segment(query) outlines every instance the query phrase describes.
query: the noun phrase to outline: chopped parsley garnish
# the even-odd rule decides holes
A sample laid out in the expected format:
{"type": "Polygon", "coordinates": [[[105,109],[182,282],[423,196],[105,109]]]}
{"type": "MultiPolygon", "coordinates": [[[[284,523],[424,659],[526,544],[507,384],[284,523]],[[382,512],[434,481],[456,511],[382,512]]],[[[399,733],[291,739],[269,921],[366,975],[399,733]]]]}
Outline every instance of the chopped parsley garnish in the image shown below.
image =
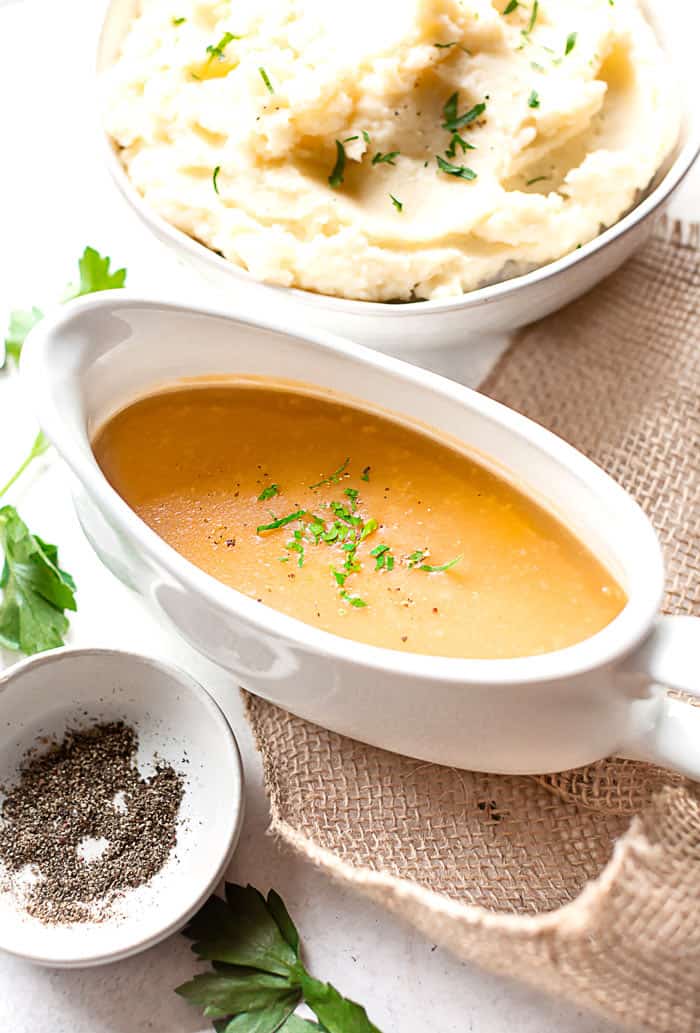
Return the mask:
{"type": "Polygon", "coordinates": [[[273,497],[279,494],[279,484],[273,483],[266,487],[265,487],[258,497],[258,501],[264,501],[273,497]]]}
{"type": "Polygon", "coordinates": [[[260,66],[258,70],[261,77],[268,91],[272,94],[274,94],[274,90],[268,75],[264,67],[260,66]]]}
{"type": "Polygon", "coordinates": [[[361,480],[368,482],[370,481],[369,475],[371,468],[370,466],[366,466],[363,470],[361,476],[361,480]]]}
{"type": "Polygon", "coordinates": [[[392,204],[398,212],[403,212],[403,203],[396,198],[393,194],[389,194],[392,204]]]}
{"type": "Polygon", "coordinates": [[[565,56],[568,56],[574,48],[576,44],[577,38],[577,32],[573,32],[568,35],[565,46],[565,56]]]}
{"type": "Polygon", "coordinates": [[[458,166],[446,161],[441,156],[436,156],[436,161],[440,170],[449,175],[469,181],[475,180],[478,176],[471,168],[464,166],[458,166]]]}
{"type": "Polygon", "coordinates": [[[473,145],[464,139],[460,134],[455,132],[452,135],[449,146],[445,151],[446,156],[453,159],[456,155],[456,147],[461,147],[463,154],[468,150],[472,150],[476,149],[473,145]]]}
{"type": "Polygon", "coordinates": [[[213,187],[215,192],[219,195],[218,182],[218,177],[221,170],[221,167],[217,165],[213,171],[212,178],[213,187]]]}
{"type": "Polygon", "coordinates": [[[362,136],[365,142],[369,145],[371,142],[369,133],[365,130],[362,130],[362,136]]]}
{"type": "Polygon", "coordinates": [[[504,17],[514,12],[518,8],[519,4],[519,0],[510,0],[503,12],[504,17]]]}
{"type": "Polygon", "coordinates": [[[396,164],[394,159],[401,153],[398,151],[386,153],[378,152],[372,158],[371,164],[375,165],[384,163],[392,165],[396,164]]]}
{"type": "Polygon", "coordinates": [[[300,509],[286,516],[276,519],[269,523],[257,526],[256,531],[257,535],[261,532],[274,530],[287,525],[307,515],[305,509],[300,509]]]}
{"type": "Polygon", "coordinates": [[[458,104],[458,93],[456,92],[450,96],[443,109],[443,116],[445,121],[442,124],[442,128],[454,133],[477,120],[486,111],[486,103],[482,102],[475,105],[461,116],[457,114],[458,104]]]}
{"type": "Polygon", "coordinates": [[[350,458],[348,456],[341,465],[327,478],[325,478],[315,484],[308,486],[312,489],[324,486],[330,484],[335,484],[339,483],[341,475],[344,473],[350,462],[350,458]]]}
{"type": "Polygon", "coordinates": [[[346,138],[343,142],[345,143],[355,141],[359,139],[359,135],[353,135],[353,136],[346,138]]]}
{"type": "Polygon", "coordinates": [[[360,535],[360,542],[364,541],[367,537],[376,531],[379,525],[377,519],[371,518],[365,522],[360,535]]]}
{"type": "Polygon", "coordinates": [[[358,596],[352,596],[346,591],[344,590],[340,593],[342,598],[346,601],[352,606],[358,608],[362,608],[367,606],[367,604],[363,599],[358,596]]]}
{"type": "Polygon", "coordinates": [[[424,550],[417,550],[410,554],[407,558],[407,563],[409,567],[415,566],[421,562],[426,554],[424,550]]]}
{"type": "Polygon", "coordinates": [[[540,101],[538,93],[534,88],[530,94],[528,100],[528,106],[533,109],[540,108],[540,101]]]}
{"type": "MultiPolygon", "coordinates": [[[[434,47],[441,49],[447,49],[457,45],[457,41],[451,41],[453,42],[439,43],[440,42],[434,43],[434,47]]],[[[516,4],[517,7],[517,1],[516,4]]]]}
{"type": "Polygon", "coordinates": [[[186,17],[173,17],[171,20],[173,26],[178,26],[186,21],[186,17]]]}
{"type": "Polygon", "coordinates": [[[420,570],[433,573],[446,571],[450,569],[460,562],[464,558],[462,553],[451,560],[439,565],[420,564],[419,568],[420,570]]]}
{"type": "Polygon", "coordinates": [[[215,57],[219,59],[223,59],[225,50],[229,43],[242,37],[233,34],[229,32],[225,32],[222,37],[216,45],[211,45],[207,46],[206,51],[209,55],[209,61],[212,61],[215,57]]]}
{"type": "Polygon", "coordinates": [[[344,175],[346,160],[346,155],[344,146],[340,140],[335,140],[337,153],[336,162],[332,171],[328,178],[328,181],[331,187],[336,188],[340,186],[344,181],[344,175]]]}
{"type": "Polygon", "coordinates": [[[539,182],[548,180],[550,177],[542,175],[543,176],[538,176],[531,179],[526,182],[526,186],[530,186],[539,182]]]}
{"type": "Polygon", "coordinates": [[[539,0],[534,0],[534,3],[531,12],[530,18],[526,29],[522,31],[522,35],[526,37],[530,35],[534,28],[537,21],[539,9],[539,0]]]}

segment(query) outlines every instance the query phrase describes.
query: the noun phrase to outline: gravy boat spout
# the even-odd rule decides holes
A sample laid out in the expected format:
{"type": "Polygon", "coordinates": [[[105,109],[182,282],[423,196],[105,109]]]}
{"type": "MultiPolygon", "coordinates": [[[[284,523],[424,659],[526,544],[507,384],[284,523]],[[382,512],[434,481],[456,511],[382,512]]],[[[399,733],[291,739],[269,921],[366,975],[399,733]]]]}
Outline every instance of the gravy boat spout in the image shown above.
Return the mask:
{"type": "MultiPolygon", "coordinates": [[[[700,746],[693,750],[686,723],[684,742],[677,742],[663,692],[655,685],[666,670],[673,685],[694,691],[674,651],[675,621],[656,621],[664,582],[661,549],[650,523],[630,496],[585,457],[542,427],[476,392],[395,359],[324,334],[297,334],[271,321],[255,321],[213,308],[194,308],[112,291],[72,303],[31,332],[22,361],[22,376],[48,436],[75,476],[75,503],[82,526],[98,556],[117,577],[140,593],[190,644],[232,674],[232,691],[237,684],[308,720],[364,742],[437,763],[508,773],[551,771],[581,765],[614,753],[642,756],[700,777],[700,746]],[[219,582],[178,554],[139,518],[109,485],[93,456],[90,439],[105,420],[132,401],[182,380],[235,375],[265,377],[306,383],[394,413],[408,423],[431,426],[547,508],[605,564],[625,590],[629,602],[606,628],[574,646],[542,655],[500,660],[453,659],[399,652],[344,639],[276,611],[219,582]]],[[[683,653],[700,641],[696,621],[682,627],[683,653]]]]}

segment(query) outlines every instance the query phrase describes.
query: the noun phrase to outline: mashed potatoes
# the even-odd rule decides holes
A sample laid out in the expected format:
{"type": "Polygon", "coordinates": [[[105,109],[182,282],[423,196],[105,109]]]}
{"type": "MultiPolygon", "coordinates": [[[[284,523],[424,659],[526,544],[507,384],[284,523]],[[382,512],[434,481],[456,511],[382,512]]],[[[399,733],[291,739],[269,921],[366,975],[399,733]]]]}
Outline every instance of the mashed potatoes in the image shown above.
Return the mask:
{"type": "Polygon", "coordinates": [[[124,42],[120,58],[104,76],[106,128],[120,146],[127,173],[147,202],[164,218],[261,280],[349,298],[385,301],[449,297],[564,255],[618,219],[634,202],[674,146],[679,130],[679,106],[662,52],[634,0],[352,0],[141,0],[141,9],[124,42]]]}

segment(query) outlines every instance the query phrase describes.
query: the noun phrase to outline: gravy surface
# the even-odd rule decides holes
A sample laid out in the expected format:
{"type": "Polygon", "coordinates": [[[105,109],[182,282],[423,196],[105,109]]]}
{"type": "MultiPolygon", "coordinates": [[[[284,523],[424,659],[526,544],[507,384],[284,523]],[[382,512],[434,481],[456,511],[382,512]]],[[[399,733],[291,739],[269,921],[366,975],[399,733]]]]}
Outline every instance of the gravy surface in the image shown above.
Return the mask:
{"type": "Polygon", "coordinates": [[[284,613],[343,637],[406,652],[468,658],[503,658],[538,654],[569,646],[598,632],[618,614],[627,600],[622,589],[589,550],[545,510],[473,459],[425,433],[345,403],[277,386],[244,382],[186,387],[142,399],[114,416],[98,433],[93,445],[97,461],[113,487],[146,523],[183,556],[224,583],[284,613]],[[281,526],[259,529],[288,518],[281,526]]]}

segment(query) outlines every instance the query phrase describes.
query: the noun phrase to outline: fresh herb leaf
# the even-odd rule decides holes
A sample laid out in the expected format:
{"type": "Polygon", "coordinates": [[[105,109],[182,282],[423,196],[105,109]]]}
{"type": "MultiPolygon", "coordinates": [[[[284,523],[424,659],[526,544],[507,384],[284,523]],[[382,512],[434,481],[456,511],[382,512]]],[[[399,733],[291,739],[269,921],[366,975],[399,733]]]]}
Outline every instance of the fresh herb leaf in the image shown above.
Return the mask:
{"type": "Polygon", "coordinates": [[[458,93],[454,93],[448,100],[443,109],[444,122],[441,127],[451,132],[456,132],[460,129],[476,121],[486,111],[486,103],[482,102],[475,105],[461,116],[457,115],[458,93]]]}
{"type": "Polygon", "coordinates": [[[274,90],[268,75],[265,69],[261,66],[258,70],[261,77],[268,91],[272,94],[274,94],[274,90]]]}
{"type": "MultiPolygon", "coordinates": [[[[11,312],[7,332],[4,343],[6,358],[12,358],[15,362],[19,361],[20,354],[26,338],[35,325],[43,318],[43,312],[38,308],[32,306],[31,310],[15,310],[11,312]]],[[[4,365],[0,362],[0,368],[4,365]]]]}
{"type": "Polygon", "coordinates": [[[341,465],[327,478],[325,478],[315,484],[308,486],[313,489],[327,485],[339,483],[341,476],[345,471],[351,459],[348,456],[341,465]]]}
{"type": "Polygon", "coordinates": [[[368,537],[376,531],[378,527],[378,521],[374,518],[370,518],[363,526],[360,536],[360,542],[364,541],[368,537]]]}
{"type": "Polygon", "coordinates": [[[173,26],[178,26],[186,21],[186,17],[173,17],[171,20],[173,26]]]}
{"type": "Polygon", "coordinates": [[[428,572],[442,572],[450,569],[460,562],[463,558],[463,554],[459,555],[446,563],[438,565],[421,564],[419,568],[420,570],[428,572]]]}
{"type": "Polygon", "coordinates": [[[396,164],[394,159],[401,153],[398,151],[386,153],[378,152],[373,156],[371,163],[373,166],[375,165],[384,163],[392,165],[396,164]]]}
{"type": "Polygon", "coordinates": [[[565,55],[563,56],[568,56],[574,48],[576,44],[578,32],[573,32],[568,35],[565,46],[565,55]]]}
{"type": "Polygon", "coordinates": [[[457,45],[457,41],[451,41],[453,42],[439,43],[433,43],[434,47],[442,49],[447,49],[457,45]]]}
{"type": "MultiPolygon", "coordinates": [[[[380,1033],[360,1005],[343,997],[334,987],[311,976],[301,960],[298,933],[280,897],[272,890],[266,899],[254,888],[226,884],[226,900],[212,896],[185,929],[185,935],[196,941],[193,948],[200,958],[214,961],[213,972],[199,975],[175,991],[202,1009],[205,1015],[215,1020],[214,1025],[218,1033],[380,1033]],[[319,1019],[318,1023],[295,1016],[293,1012],[302,998],[319,1019]]],[[[365,605],[358,597],[347,597],[352,605],[365,605]]]]}
{"type": "Polygon", "coordinates": [[[510,0],[503,12],[504,17],[514,12],[518,8],[519,4],[519,0],[510,0]]]}
{"type": "Polygon", "coordinates": [[[257,534],[266,531],[274,530],[287,525],[305,516],[306,512],[303,508],[285,516],[274,520],[267,524],[259,525],[256,529],[257,534]]]}
{"type": "Polygon", "coordinates": [[[456,150],[457,146],[461,147],[463,154],[467,151],[476,149],[473,145],[464,139],[460,134],[455,132],[452,135],[450,143],[444,154],[449,158],[454,158],[456,155],[456,150]]]}
{"type": "Polygon", "coordinates": [[[540,101],[538,93],[534,88],[530,94],[528,100],[528,106],[533,109],[540,108],[540,101]]]}
{"type": "Polygon", "coordinates": [[[369,145],[371,142],[369,133],[365,130],[362,130],[362,136],[365,142],[369,145]]]}
{"type": "MultiPolygon", "coordinates": [[[[288,998],[290,994],[290,984],[286,977],[256,970],[217,963],[214,971],[198,974],[189,982],[178,987],[177,993],[193,1004],[201,1006],[204,1015],[212,1019],[223,1018],[245,1012],[266,1008],[288,998]]],[[[296,994],[295,1007],[302,995],[296,994]]]]}
{"type": "Polygon", "coordinates": [[[416,565],[421,562],[425,555],[425,550],[417,550],[410,554],[407,558],[408,567],[412,567],[416,565]]]}
{"type": "MultiPolygon", "coordinates": [[[[356,608],[363,608],[367,606],[367,604],[363,599],[358,596],[353,596],[345,591],[340,592],[341,597],[353,607],[356,608]]],[[[315,1006],[313,1010],[316,1010],[315,1006]]]]}
{"type": "Polygon", "coordinates": [[[209,55],[208,61],[211,62],[215,57],[221,60],[224,56],[224,52],[229,43],[242,38],[227,31],[223,35],[217,44],[207,46],[206,51],[209,55]]]}
{"type": "Polygon", "coordinates": [[[355,135],[344,139],[343,143],[351,142],[355,141],[359,139],[359,135],[355,135]]]}
{"type": "Polygon", "coordinates": [[[212,178],[213,188],[217,195],[219,194],[218,181],[218,177],[221,170],[221,166],[217,165],[213,171],[212,178]]]}
{"type": "Polygon", "coordinates": [[[370,478],[369,475],[371,468],[370,466],[366,466],[363,470],[360,478],[362,481],[369,482],[370,478]]]}
{"type": "Polygon", "coordinates": [[[477,178],[477,174],[470,168],[465,166],[458,166],[446,161],[441,156],[436,156],[436,161],[440,170],[445,173],[461,179],[471,181],[477,178]]]}
{"type": "Polygon", "coordinates": [[[202,959],[251,968],[289,978],[291,970],[297,961],[296,953],[284,937],[261,894],[251,886],[245,887],[228,883],[226,887],[226,901],[213,895],[184,930],[184,935],[193,940],[193,951],[202,959]]]}
{"type": "Polygon", "coordinates": [[[64,645],[64,637],[69,625],[65,610],[76,611],[75,584],[70,575],[59,567],[58,549],[30,532],[13,506],[5,506],[0,509],[0,546],[4,554],[4,563],[0,577],[0,588],[3,594],[0,603],[0,646],[29,655],[64,645]]]}
{"type": "Polygon", "coordinates": [[[522,31],[524,36],[529,36],[534,28],[537,21],[539,9],[539,0],[534,0],[529,21],[526,29],[522,31]]]}
{"type": "Polygon", "coordinates": [[[0,490],[0,497],[2,497],[17,480],[32,462],[46,452],[50,446],[50,442],[41,430],[36,437],[28,454],[15,472],[4,485],[0,490]]]}
{"type": "Polygon", "coordinates": [[[105,290],[123,288],[126,280],[126,269],[120,269],[110,273],[110,265],[111,259],[107,256],[103,256],[93,248],[87,246],[78,262],[79,272],[79,283],[70,287],[65,301],[105,290]]]}
{"type": "Polygon", "coordinates": [[[327,179],[331,187],[336,188],[340,186],[344,181],[344,176],[346,160],[346,154],[344,146],[341,141],[336,140],[336,162],[331,173],[327,179]]]}
{"type": "Polygon", "coordinates": [[[393,194],[389,194],[392,204],[400,214],[403,210],[403,203],[396,198],[393,194]]]}
{"type": "Polygon", "coordinates": [[[263,490],[258,497],[258,501],[264,501],[278,495],[280,490],[278,484],[272,483],[263,489],[263,490]]]}
{"type": "Polygon", "coordinates": [[[531,179],[526,182],[526,186],[530,186],[539,182],[548,180],[550,177],[542,175],[543,176],[538,176],[531,179]]]}
{"type": "Polygon", "coordinates": [[[322,982],[310,976],[304,971],[301,975],[301,986],[306,1003],[314,1012],[328,1033],[379,1033],[377,1027],[370,1021],[364,1008],[358,1004],[343,997],[331,984],[322,982]]]}

